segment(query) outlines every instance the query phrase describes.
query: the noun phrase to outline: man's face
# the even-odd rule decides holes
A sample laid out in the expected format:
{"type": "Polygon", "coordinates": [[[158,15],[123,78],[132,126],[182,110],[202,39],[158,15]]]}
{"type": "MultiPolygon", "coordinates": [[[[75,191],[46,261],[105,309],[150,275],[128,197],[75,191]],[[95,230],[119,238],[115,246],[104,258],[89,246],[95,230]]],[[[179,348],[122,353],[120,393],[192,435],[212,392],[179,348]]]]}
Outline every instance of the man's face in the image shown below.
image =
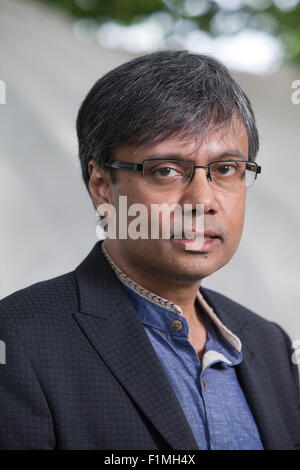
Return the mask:
{"type": "MultiPolygon", "coordinates": [[[[151,205],[164,203],[169,205],[178,204],[183,208],[185,204],[191,204],[194,210],[197,204],[204,204],[204,231],[212,230],[218,234],[219,238],[207,249],[200,251],[189,251],[184,244],[173,239],[115,239],[107,239],[105,243],[110,253],[115,255],[115,261],[123,266],[130,266],[132,271],[144,272],[146,276],[159,276],[174,282],[186,283],[198,281],[208,276],[223,266],[231,259],[237,248],[242,234],[244,220],[246,193],[246,187],[236,191],[225,191],[213,185],[207,178],[205,169],[196,169],[192,181],[184,187],[176,187],[169,190],[151,185],[145,181],[140,171],[121,170],[117,171],[116,184],[112,184],[108,178],[107,201],[111,203],[119,210],[119,196],[127,196],[128,208],[132,204],[137,203],[145,205],[148,211],[150,228],[151,205]]],[[[248,160],[248,138],[244,126],[236,122],[222,130],[212,131],[198,147],[195,140],[186,141],[177,137],[170,138],[158,144],[142,148],[127,146],[120,147],[116,150],[112,159],[121,161],[140,162],[155,155],[163,158],[170,157],[196,161],[196,165],[205,165],[214,160],[237,158],[248,160]]],[[[98,205],[104,201],[93,196],[94,204],[98,205]]],[[[128,222],[134,218],[130,217],[128,222]]]]}

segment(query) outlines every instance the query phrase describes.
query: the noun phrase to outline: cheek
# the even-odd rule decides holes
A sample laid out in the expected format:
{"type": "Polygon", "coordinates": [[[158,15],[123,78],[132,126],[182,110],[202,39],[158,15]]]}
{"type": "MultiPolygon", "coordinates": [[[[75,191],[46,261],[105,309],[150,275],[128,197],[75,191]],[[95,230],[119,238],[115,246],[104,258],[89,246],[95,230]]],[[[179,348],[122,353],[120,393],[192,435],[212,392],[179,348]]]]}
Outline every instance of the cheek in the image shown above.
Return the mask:
{"type": "Polygon", "coordinates": [[[127,201],[128,207],[133,204],[139,203],[145,205],[148,211],[149,217],[151,213],[151,205],[153,204],[157,205],[166,204],[170,206],[178,203],[178,198],[171,194],[167,192],[163,193],[154,191],[152,186],[145,185],[143,182],[138,179],[129,176],[124,182],[117,187],[114,193],[114,198],[116,202],[119,196],[127,195],[127,201]]]}
{"type": "MultiPolygon", "coordinates": [[[[172,224],[173,214],[170,208],[173,204],[178,204],[178,197],[166,191],[162,196],[162,193],[153,191],[153,187],[148,187],[144,185],[137,184],[136,180],[132,181],[128,179],[127,184],[119,188],[119,196],[126,195],[127,197],[127,211],[134,204],[141,204],[147,209],[145,214],[147,219],[148,240],[152,238],[152,242],[156,244],[162,236],[162,227],[165,227],[166,232],[163,233],[167,234],[171,232],[173,226],[172,224]],[[157,207],[151,207],[155,205],[157,207]]],[[[127,215],[127,220],[128,226],[135,219],[141,215],[138,211],[135,215],[127,215]]],[[[142,243],[145,249],[145,245],[142,240],[135,240],[134,243],[142,243]]],[[[137,231],[141,230],[140,226],[137,231]]],[[[141,216],[142,221],[144,216],[141,216]]]]}
{"type": "Polygon", "coordinates": [[[243,194],[238,194],[233,197],[226,199],[226,201],[223,200],[223,212],[225,220],[226,230],[227,228],[229,239],[233,240],[240,239],[244,224],[245,211],[246,193],[241,193],[243,194]]]}
{"type": "Polygon", "coordinates": [[[119,199],[122,195],[127,197],[127,207],[135,203],[139,203],[143,202],[141,199],[139,187],[136,178],[130,174],[125,178],[120,179],[117,184],[113,187],[113,204],[117,207],[119,207],[119,199]]]}

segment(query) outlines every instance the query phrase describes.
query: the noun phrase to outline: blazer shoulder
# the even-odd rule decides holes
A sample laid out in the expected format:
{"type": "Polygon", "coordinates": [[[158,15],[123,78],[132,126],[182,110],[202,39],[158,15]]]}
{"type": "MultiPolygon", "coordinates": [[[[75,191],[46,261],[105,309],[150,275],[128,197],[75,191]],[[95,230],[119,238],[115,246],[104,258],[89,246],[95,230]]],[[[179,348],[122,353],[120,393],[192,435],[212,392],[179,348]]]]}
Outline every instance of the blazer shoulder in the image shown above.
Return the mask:
{"type": "Polygon", "coordinates": [[[73,311],[78,308],[77,286],[76,288],[75,270],[62,275],[46,280],[35,283],[27,287],[21,289],[7,296],[0,301],[0,322],[6,319],[15,320],[23,318],[39,318],[50,313],[52,317],[58,312],[65,310],[73,311]]]}

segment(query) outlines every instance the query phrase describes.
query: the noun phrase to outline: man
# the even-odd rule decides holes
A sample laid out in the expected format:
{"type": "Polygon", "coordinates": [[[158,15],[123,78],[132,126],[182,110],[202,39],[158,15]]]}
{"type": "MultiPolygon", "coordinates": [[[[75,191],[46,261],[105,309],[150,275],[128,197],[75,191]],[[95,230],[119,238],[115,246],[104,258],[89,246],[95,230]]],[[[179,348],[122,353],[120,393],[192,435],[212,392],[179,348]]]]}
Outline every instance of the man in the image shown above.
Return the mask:
{"type": "Polygon", "coordinates": [[[137,58],[106,74],[91,89],[79,110],[77,128],[83,177],[95,208],[112,223],[107,207],[114,207],[117,217],[117,235],[98,242],[87,257],[74,271],[19,291],[0,302],[1,339],[5,342],[7,357],[0,370],[1,449],[300,449],[300,421],[297,367],[292,363],[289,337],[280,327],[224,296],[201,286],[202,280],[226,264],[235,253],[242,235],[247,187],[252,185],[260,172],[260,166],[254,161],[258,150],[258,136],[253,113],[248,98],[223,65],[210,57],[182,51],[164,51],[137,58]],[[159,237],[132,237],[120,232],[121,225],[134,221],[134,210],[124,214],[123,197],[129,209],[138,204],[145,208],[148,219],[144,235],[150,233],[152,210],[155,204],[165,204],[159,219],[159,237]],[[187,207],[192,220],[191,231],[175,235],[175,215],[169,213],[173,227],[168,238],[162,236],[166,207],[187,207]],[[197,235],[197,206],[203,207],[204,240],[190,238],[197,235]]]}

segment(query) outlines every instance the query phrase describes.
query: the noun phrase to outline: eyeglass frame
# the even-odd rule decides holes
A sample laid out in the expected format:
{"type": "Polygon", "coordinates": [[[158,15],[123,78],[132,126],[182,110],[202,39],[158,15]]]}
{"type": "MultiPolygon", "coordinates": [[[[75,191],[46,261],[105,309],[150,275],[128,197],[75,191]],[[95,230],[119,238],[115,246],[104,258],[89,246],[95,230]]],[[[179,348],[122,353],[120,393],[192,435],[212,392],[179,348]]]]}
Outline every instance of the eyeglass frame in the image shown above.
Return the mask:
{"type": "Polygon", "coordinates": [[[163,161],[191,163],[193,169],[189,180],[187,180],[187,185],[191,182],[194,176],[195,170],[197,168],[203,168],[207,169],[206,175],[208,180],[209,180],[214,184],[211,176],[210,169],[210,165],[217,163],[225,163],[237,162],[250,163],[255,165],[255,177],[252,183],[254,183],[256,179],[258,174],[261,174],[262,167],[255,162],[248,160],[227,160],[213,161],[208,163],[208,165],[196,165],[194,161],[181,159],[171,158],[154,158],[150,159],[147,159],[139,163],[135,162],[121,161],[113,161],[105,163],[105,166],[112,168],[119,169],[124,169],[136,171],[142,171],[142,175],[144,178],[144,163],[151,161],[163,161]]]}

